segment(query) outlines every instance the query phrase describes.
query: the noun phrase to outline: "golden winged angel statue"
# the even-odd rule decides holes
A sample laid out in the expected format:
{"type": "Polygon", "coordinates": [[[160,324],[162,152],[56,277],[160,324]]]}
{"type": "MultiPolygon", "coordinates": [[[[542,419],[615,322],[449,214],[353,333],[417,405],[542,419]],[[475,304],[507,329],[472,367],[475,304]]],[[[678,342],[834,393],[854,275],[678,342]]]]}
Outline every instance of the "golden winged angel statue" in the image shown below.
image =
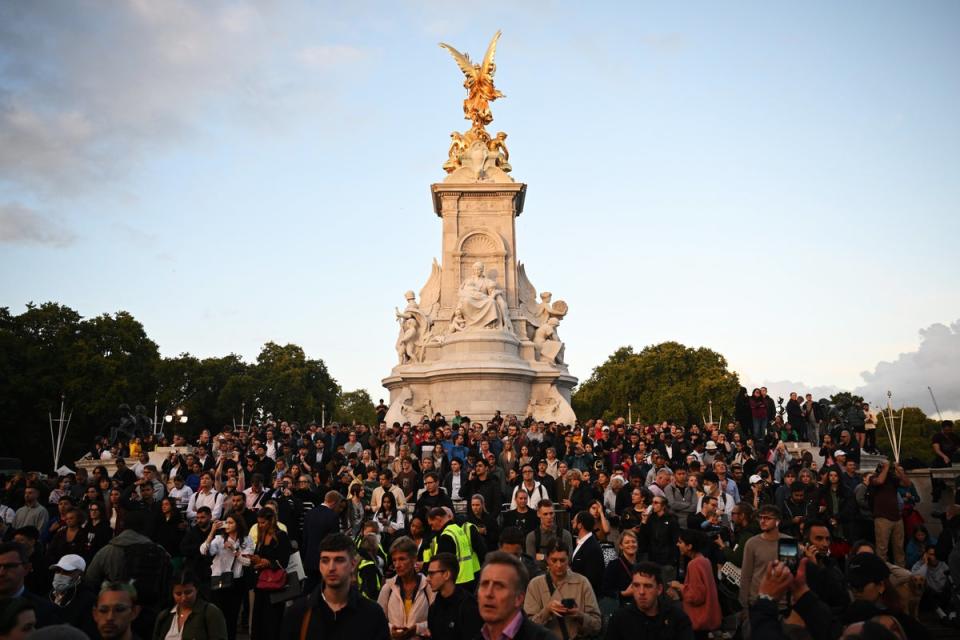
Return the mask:
{"type": "Polygon", "coordinates": [[[468,91],[468,95],[464,102],[465,119],[472,121],[474,129],[478,131],[483,130],[484,126],[492,122],[493,117],[488,104],[498,98],[506,97],[494,87],[494,76],[496,68],[494,58],[497,44],[502,32],[498,30],[491,40],[481,64],[473,64],[467,55],[444,43],[439,45],[449,51],[465,76],[464,86],[468,91]]]}

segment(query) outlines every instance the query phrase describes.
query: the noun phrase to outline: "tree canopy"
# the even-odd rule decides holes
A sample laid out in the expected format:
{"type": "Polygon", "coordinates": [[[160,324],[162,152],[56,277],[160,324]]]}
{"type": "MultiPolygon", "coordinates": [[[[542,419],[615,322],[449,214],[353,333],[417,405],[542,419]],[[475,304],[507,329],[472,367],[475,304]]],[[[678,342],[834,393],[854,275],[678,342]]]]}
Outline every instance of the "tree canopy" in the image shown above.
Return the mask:
{"type": "MultiPolygon", "coordinates": [[[[110,424],[118,419],[118,405],[143,405],[151,418],[155,401],[160,413],[180,407],[188,414],[187,432],[192,435],[205,427],[214,430],[252,416],[274,415],[278,419],[303,422],[320,421],[323,408],[329,418],[341,404],[341,389],[322,360],[308,358],[301,347],[292,344],[280,345],[270,342],[264,345],[255,363],[247,363],[237,354],[201,359],[185,353],[173,358],[161,358],[157,345],[146,334],[142,324],[125,311],[85,319],[71,308],[53,303],[31,304],[18,316],[0,307],[0,437],[4,454],[20,457],[27,469],[49,469],[52,460],[48,413],[58,415],[61,397],[65,398],[66,413],[73,412],[68,437],[61,460],[69,463],[83,455],[96,436],[107,434],[110,424]]],[[[350,415],[362,416],[362,402],[353,395],[347,398],[350,415]]]]}
{"type": "Polygon", "coordinates": [[[634,419],[649,422],[671,419],[683,423],[701,422],[708,412],[708,402],[712,400],[714,420],[719,420],[721,414],[733,420],[734,399],[740,385],[736,373],[729,371],[726,359],[720,354],[707,348],[691,348],[676,342],[666,342],[646,347],[638,354],[629,346],[619,348],[601,365],[595,369],[589,379],[579,386],[573,397],[573,407],[579,418],[602,417],[608,420],[628,415],[628,403],[634,419]]]}

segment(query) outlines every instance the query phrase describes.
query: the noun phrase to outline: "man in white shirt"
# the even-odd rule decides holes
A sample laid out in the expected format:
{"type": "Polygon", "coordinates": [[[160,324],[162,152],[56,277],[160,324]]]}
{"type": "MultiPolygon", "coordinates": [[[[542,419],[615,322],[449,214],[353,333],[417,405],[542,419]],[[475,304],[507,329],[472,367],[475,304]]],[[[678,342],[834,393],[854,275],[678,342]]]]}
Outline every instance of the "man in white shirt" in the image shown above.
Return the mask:
{"type": "Polygon", "coordinates": [[[529,497],[528,503],[535,505],[539,504],[541,500],[550,499],[548,491],[538,482],[534,478],[534,467],[528,463],[523,466],[521,471],[522,475],[522,480],[521,484],[514,488],[511,498],[511,503],[510,510],[516,510],[516,495],[518,490],[522,488],[526,491],[529,497]]]}
{"type": "Polygon", "coordinates": [[[208,472],[202,474],[200,478],[200,488],[198,492],[193,494],[189,501],[187,509],[187,516],[190,521],[196,520],[196,513],[198,508],[204,506],[210,508],[213,519],[217,520],[221,518],[223,510],[223,495],[213,489],[214,480],[212,475],[208,472]]]}

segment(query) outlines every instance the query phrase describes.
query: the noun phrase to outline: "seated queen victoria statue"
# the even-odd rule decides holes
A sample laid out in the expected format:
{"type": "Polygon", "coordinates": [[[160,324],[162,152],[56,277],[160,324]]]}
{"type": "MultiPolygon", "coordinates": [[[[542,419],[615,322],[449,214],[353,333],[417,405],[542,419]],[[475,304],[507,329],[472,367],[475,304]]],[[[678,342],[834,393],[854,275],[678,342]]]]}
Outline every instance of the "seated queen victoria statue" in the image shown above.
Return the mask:
{"type": "Polygon", "coordinates": [[[474,274],[462,282],[458,294],[458,304],[457,309],[463,317],[464,330],[479,329],[499,329],[514,334],[507,305],[503,291],[498,287],[496,282],[485,275],[483,262],[475,262],[472,268],[474,274]]]}

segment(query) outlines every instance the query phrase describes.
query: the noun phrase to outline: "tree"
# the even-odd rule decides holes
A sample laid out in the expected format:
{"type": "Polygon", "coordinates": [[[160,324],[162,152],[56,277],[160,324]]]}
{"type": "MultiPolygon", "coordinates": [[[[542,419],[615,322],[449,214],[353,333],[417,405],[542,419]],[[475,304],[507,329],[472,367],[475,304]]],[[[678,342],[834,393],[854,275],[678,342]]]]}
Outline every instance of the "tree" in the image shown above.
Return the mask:
{"type": "Polygon", "coordinates": [[[343,393],[340,397],[335,414],[335,419],[341,423],[350,424],[364,424],[369,426],[375,425],[376,419],[375,406],[368,392],[362,389],[343,393]]]}
{"type": "Polygon", "coordinates": [[[676,342],[665,342],[644,348],[640,353],[635,353],[632,347],[622,347],[613,353],[605,363],[594,369],[590,378],[579,387],[573,397],[573,407],[580,418],[599,417],[609,420],[626,415],[630,404],[634,418],[650,423],[669,419],[688,424],[701,421],[708,409],[708,401],[712,401],[715,420],[723,415],[733,419],[733,402],[740,385],[736,373],[729,371],[726,359],[720,354],[706,348],[690,348],[676,342]]]}
{"type": "Polygon", "coordinates": [[[294,420],[303,422],[320,421],[322,408],[335,409],[341,388],[329,374],[323,361],[307,359],[302,348],[292,344],[282,346],[268,341],[259,354],[254,370],[257,383],[258,395],[255,399],[256,408],[273,414],[277,419],[294,420]]]}

